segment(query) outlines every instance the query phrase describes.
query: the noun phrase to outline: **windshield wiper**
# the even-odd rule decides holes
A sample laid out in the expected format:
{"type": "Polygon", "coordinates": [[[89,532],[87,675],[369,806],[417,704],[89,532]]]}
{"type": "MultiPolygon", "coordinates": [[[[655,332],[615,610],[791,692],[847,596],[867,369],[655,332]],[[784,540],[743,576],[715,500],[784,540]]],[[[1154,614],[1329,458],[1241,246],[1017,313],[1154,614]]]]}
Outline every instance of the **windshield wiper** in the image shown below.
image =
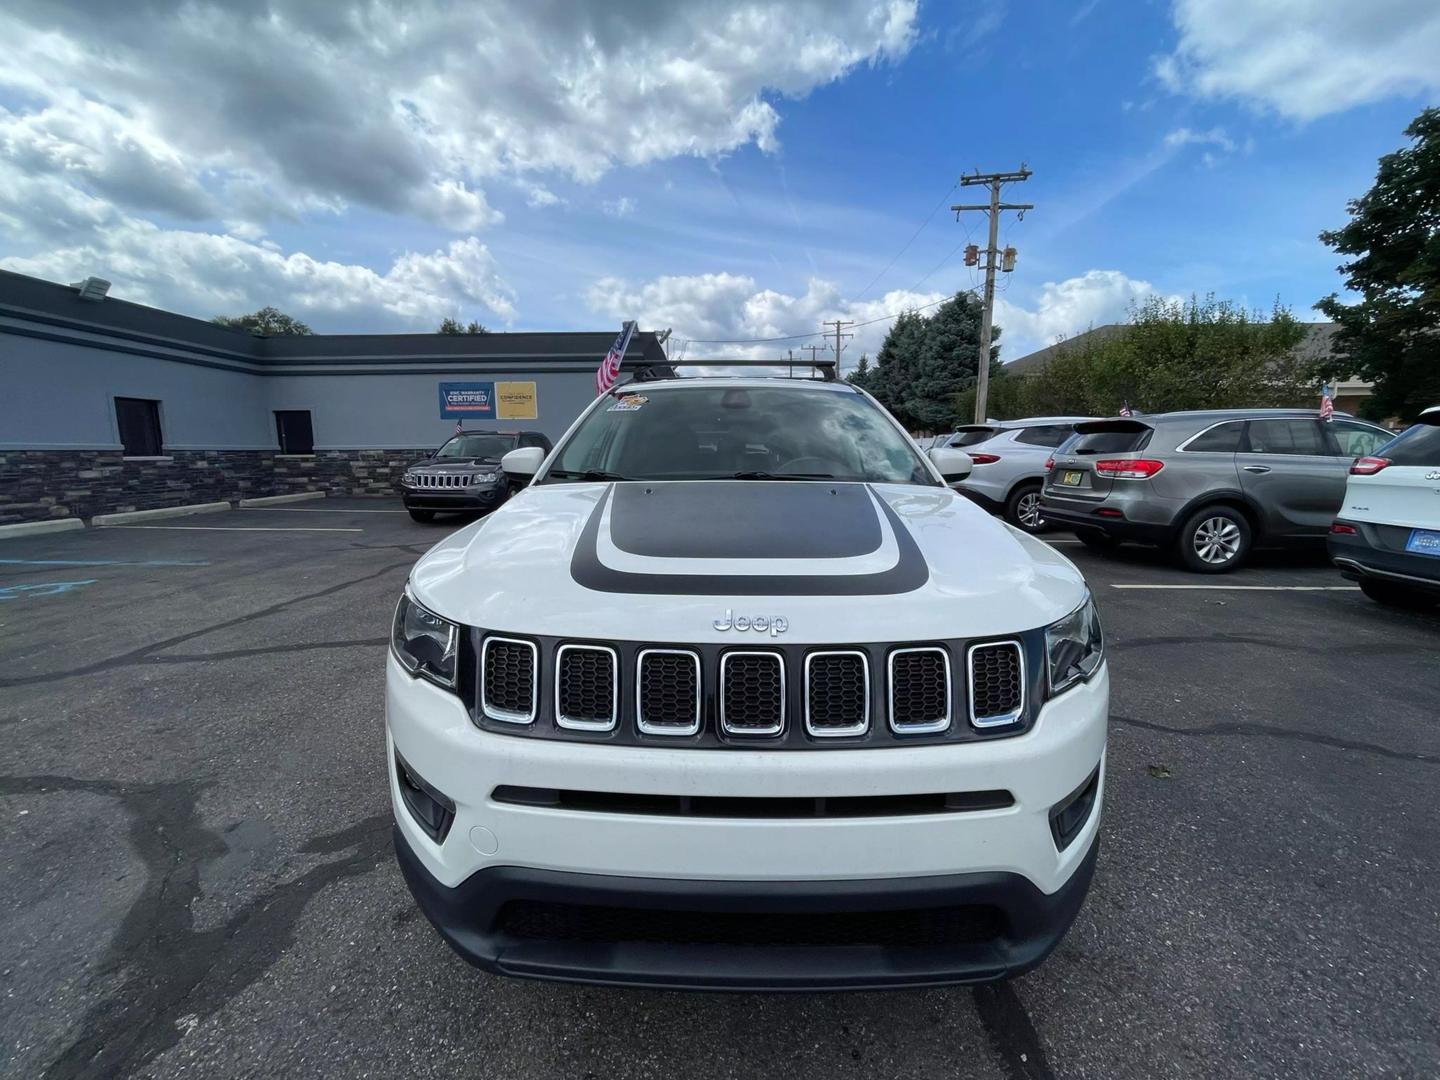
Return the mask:
{"type": "Polygon", "coordinates": [[[782,480],[835,479],[832,473],[807,472],[776,473],[765,471],[757,470],[753,471],[739,471],[730,475],[728,479],[753,480],[782,480]]]}
{"type": "Polygon", "coordinates": [[[546,479],[553,478],[578,479],[584,481],[631,481],[631,478],[618,474],[602,470],[592,469],[583,470],[551,469],[547,474],[546,479]]]}

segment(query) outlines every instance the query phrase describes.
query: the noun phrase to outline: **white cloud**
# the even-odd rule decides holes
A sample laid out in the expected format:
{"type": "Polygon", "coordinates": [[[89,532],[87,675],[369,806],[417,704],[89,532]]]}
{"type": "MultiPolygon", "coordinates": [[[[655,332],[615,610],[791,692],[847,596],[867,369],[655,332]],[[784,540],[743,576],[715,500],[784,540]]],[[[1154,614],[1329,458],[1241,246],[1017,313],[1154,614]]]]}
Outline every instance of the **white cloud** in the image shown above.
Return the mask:
{"type": "Polygon", "coordinates": [[[1390,96],[1432,93],[1440,88],[1440,6],[1432,0],[1376,0],[1362,4],[1323,0],[1288,0],[1284,3],[1258,3],[1253,0],[1176,0],[1173,17],[1180,36],[1176,50],[1156,60],[1155,73],[1170,89],[1207,98],[1236,98],[1257,102],[1291,118],[1306,120],[1390,96]]]}
{"type": "MultiPolygon", "coordinates": [[[[675,342],[692,341],[683,354],[689,357],[772,359],[783,364],[786,351],[807,344],[826,344],[822,335],[799,341],[742,341],[812,333],[834,318],[857,323],[842,355],[846,371],[854,366],[862,352],[874,357],[890,328],[889,316],[908,309],[929,309],[952,294],[942,291],[919,293],[897,289],[877,299],[858,304],[845,299],[835,283],[812,277],[804,293],[796,295],[759,287],[753,277],[723,273],[664,277],[637,284],[614,278],[601,278],[586,292],[590,309],[615,321],[636,317],[645,328],[673,328],[675,342]]],[[[1094,326],[1126,319],[1131,304],[1157,292],[1149,282],[1133,279],[1117,270],[1091,270],[1080,276],[1043,285],[1033,305],[1028,307],[997,297],[995,320],[1001,329],[1002,358],[1009,360],[1094,326]]]]}
{"type": "Polygon", "coordinates": [[[635,212],[636,206],[635,200],[626,195],[617,199],[602,201],[601,206],[602,212],[611,217],[620,218],[630,216],[635,212]]]}
{"type": "Polygon", "coordinates": [[[1214,146],[1226,152],[1233,152],[1236,148],[1236,143],[1228,136],[1223,128],[1215,127],[1207,131],[1193,131],[1185,126],[1167,133],[1163,141],[1166,147],[1176,148],[1188,145],[1214,146]]]}

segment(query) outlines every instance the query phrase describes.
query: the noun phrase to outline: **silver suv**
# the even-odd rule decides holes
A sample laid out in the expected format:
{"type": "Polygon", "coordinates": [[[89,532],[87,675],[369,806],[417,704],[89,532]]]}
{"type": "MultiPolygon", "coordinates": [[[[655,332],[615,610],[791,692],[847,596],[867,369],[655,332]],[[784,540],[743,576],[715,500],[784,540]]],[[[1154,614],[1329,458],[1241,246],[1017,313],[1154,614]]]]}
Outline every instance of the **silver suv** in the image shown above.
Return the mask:
{"type": "Polygon", "coordinates": [[[1166,413],[1079,423],[1075,435],[1057,450],[1043,488],[1040,510],[1047,521],[1070,526],[1087,546],[1106,547],[1128,539],[1172,548],[1186,568],[1205,573],[1224,572],[1238,567],[1252,547],[1324,539],[1343,501],[1349,465],[1393,438],[1386,429],[1338,413],[1326,423],[1312,410],[1265,409],[1166,413]]]}
{"type": "Polygon", "coordinates": [[[974,467],[969,478],[954,488],[993,513],[1001,513],[1009,523],[1029,533],[1039,532],[1046,525],[1039,511],[1039,500],[1048,460],[1055,449],[1073,434],[1077,422],[1095,418],[1056,416],[992,422],[963,427],[935,444],[963,450],[971,456],[974,467]]]}

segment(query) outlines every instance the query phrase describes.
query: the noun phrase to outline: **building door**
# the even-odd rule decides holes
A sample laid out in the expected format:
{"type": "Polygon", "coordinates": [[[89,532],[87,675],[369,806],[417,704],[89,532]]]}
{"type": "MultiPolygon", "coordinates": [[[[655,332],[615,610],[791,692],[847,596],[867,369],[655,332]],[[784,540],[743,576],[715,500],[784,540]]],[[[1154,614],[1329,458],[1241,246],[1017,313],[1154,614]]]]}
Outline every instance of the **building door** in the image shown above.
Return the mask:
{"type": "Polygon", "coordinates": [[[155,400],[116,397],[115,402],[118,429],[125,457],[161,457],[163,443],[158,408],[159,402],[155,400]]]}
{"type": "Polygon", "coordinates": [[[278,440],[281,454],[308,455],[313,454],[313,434],[310,410],[305,410],[275,411],[278,440]]]}

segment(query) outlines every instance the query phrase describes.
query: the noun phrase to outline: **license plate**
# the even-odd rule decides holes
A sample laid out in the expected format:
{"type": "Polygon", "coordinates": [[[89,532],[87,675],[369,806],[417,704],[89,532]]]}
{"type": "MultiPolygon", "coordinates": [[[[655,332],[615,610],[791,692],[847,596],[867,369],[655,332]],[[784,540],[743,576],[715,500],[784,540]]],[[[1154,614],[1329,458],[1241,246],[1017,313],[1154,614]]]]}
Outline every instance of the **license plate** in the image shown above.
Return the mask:
{"type": "Polygon", "coordinates": [[[1060,485],[1067,486],[1079,486],[1082,480],[1083,472],[1079,471],[1065,471],[1061,473],[1059,480],[1060,485]]]}
{"type": "Polygon", "coordinates": [[[1405,548],[1409,552],[1436,557],[1440,557],[1440,531],[1431,530],[1413,529],[1405,548]]]}

